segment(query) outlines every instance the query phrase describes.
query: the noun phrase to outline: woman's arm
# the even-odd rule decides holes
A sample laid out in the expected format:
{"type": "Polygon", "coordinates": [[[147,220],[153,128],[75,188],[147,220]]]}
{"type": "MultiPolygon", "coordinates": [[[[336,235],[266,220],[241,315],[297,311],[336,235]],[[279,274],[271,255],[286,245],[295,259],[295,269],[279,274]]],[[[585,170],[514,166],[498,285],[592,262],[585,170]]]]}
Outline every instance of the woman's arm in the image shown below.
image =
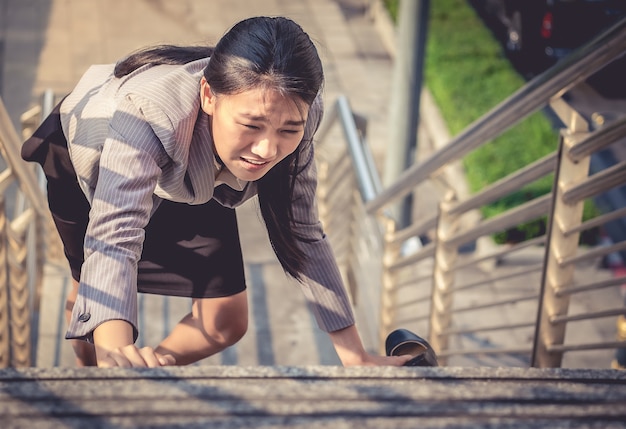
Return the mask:
{"type": "Polygon", "coordinates": [[[412,358],[410,355],[398,356],[381,356],[368,353],[364,348],[355,324],[343,329],[329,333],[330,338],[341,361],[344,366],[401,366],[412,358]]]}
{"type": "Polygon", "coordinates": [[[300,244],[308,258],[303,273],[304,280],[302,289],[318,322],[318,326],[329,334],[335,349],[344,366],[373,365],[384,365],[401,366],[411,358],[410,356],[390,357],[374,355],[366,352],[354,322],[354,318],[350,302],[338,268],[334,254],[323,230],[318,214],[316,203],[317,175],[315,164],[313,137],[319,125],[322,115],[322,107],[321,98],[318,98],[310,110],[304,144],[300,156],[300,169],[296,178],[292,206],[297,233],[305,239],[300,244]]]}
{"type": "MultiPolygon", "coordinates": [[[[138,112],[128,109],[122,114],[118,105],[118,111],[112,119],[98,159],[97,176],[90,177],[93,189],[90,216],[85,238],[84,261],[82,268],[80,285],[70,321],[66,338],[92,339],[97,349],[101,346],[108,350],[132,344],[137,334],[137,287],[137,263],[141,254],[144,236],[144,227],[148,223],[153,205],[153,194],[161,169],[162,148],[150,127],[138,112]],[[112,335],[111,344],[102,342],[112,335]],[[97,327],[99,335],[95,335],[97,327]],[[123,330],[117,334],[118,328],[123,330]]],[[[98,353],[99,360],[103,353],[98,353]]],[[[83,161],[79,158],[73,162],[83,161]]],[[[80,125],[86,127],[89,123],[80,125]]]]}

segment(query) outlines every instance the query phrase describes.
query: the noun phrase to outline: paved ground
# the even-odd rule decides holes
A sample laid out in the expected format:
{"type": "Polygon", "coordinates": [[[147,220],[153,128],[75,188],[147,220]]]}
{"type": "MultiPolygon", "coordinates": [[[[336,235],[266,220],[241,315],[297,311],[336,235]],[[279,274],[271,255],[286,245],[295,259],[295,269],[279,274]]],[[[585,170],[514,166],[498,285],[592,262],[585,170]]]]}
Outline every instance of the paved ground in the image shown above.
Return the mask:
{"type": "MultiPolygon", "coordinates": [[[[265,0],[261,1],[229,0],[0,0],[0,57],[4,60],[0,69],[0,93],[16,125],[22,112],[39,101],[43,91],[51,87],[58,95],[68,92],[89,64],[111,62],[142,46],[158,43],[194,44],[202,42],[213,43],[236,21],[251,15],[286,15],[298,21],[317,43],[326,71],[325,99],[328,105],[340,94],[347,94],[354,110],[368,118],[368,139],[378,163],[384,158],[387,130],[387,114],[391,83],[392,60],[389,52],[390,34],[381,30],[366,9],[369,0],[265,0]]],[[[285,278],[271,252],[252,202],[239,210],[251,305],[250,331],[236,347],[208,360],[207,363],[281,365],[335,364],[338,360],[325,335],[316,329],[297,286],[285,278]]],[[[61,314],[63,289],[69,286],[67,270],[63,265],[50,264],[44,293],[38,364],[44,366],[72,364],[71,352],[66,342],[58,340],[65,323],[61,314]]],[[[154,345],[186,310],[188,304],[185,300],[144,296],[139,303],[143,307],[141,344],[154,345]]],[[[565,366],[575,367],[608,367],[612,356],[611,350],[574,359],[565,366]]],[[[485,322],[510,320],[521,314],[533,314],[534,308],[520,304],[507,309],[484,313],[485,322]]],[[[580,335],[609,340],[614,337],[614,319],[579,330],[580,335]]],[[[468,337],[463,340],[481,344],[526,342],[529,338],[494,334],[490,336],[468,337]]],[[[415,216],[422,216],[434,210],[437,192],[430,188],[418,192],[420,209],[415,216]]],[[[539,257],[540,249],[530,254],[506,261],[498,270],[520,270],[528,260],[539,257]]],[[[525,364],[514,357],[505,362],[481,359],[458,361],[461,365],[482,365],[525,364]]],[[[591,265],[580,270],[579,281],[611,275],[591,265]]],[[[489,290],[464,297],[468,303],[478,302],[488,295],[507,294],[494,284],[489,290]]],[[[506,286],[515,289],[524,288],[534,278],[530,275],[506,286]]],[[[475,271],[462,274],[464,281],[496,274],[475,271]]],[[[611,295],[601,299],[609,302],[620,297],[611,295]]],[[[586,305],[593,307],[596,301],[588,300],[586,305]]],[[[458,176],[458,186],[462,187],[462,176],[458,176]]],[[[429,150],[425,143],[419,150],[429,150]]]]}

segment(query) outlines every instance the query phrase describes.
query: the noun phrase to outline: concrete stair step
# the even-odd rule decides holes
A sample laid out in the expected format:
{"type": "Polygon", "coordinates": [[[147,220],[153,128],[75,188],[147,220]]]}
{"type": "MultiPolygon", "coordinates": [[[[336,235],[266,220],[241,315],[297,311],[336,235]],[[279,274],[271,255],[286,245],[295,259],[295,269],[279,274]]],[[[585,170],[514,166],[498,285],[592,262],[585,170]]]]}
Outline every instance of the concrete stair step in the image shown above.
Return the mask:
{"type": "Polygon", "coordinates": [[[548,427],[623,428],[626,420],[626,375],[623,371],[502,368],[483,368],[305,367],[265,367],[197,366],[148,369],[112,369],[105,371],[94,368],[33,368],[0,370],[0,426],[4,428],[113,427],[208,428],[373,428],[379,429],[422,428],[544,428],[548,427]]]}

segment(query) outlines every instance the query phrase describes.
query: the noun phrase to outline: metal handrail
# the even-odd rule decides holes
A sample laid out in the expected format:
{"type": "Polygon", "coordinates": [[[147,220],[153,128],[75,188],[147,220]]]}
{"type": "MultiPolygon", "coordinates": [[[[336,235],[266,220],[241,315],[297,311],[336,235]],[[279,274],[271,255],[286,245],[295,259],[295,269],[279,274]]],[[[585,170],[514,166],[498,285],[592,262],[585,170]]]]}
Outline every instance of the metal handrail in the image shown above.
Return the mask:
{"type": "Polygon", "coordinates": [[[474,266],[482,262],[489,260],[497,260],[507,255],[525,248],[544,244],[546,239],[545,234],[522,242],[509,247],[505,247],[496,251],[481,255],[470,260],[464,263],[458,263],[450,270],[457,271],[467,267],[474,266]]]}
{"type": "Polygon", "coordinates": [[[489,204],[506,195],[548,174],[554,170],[556,163],[556,154],[552,153],[532,163],[509,176],[500,180],[485,188],[471,197],[457,203],[453,205],[450,209],[451,214],[463,213],[483,206],[489,204]]]}
{"type": "Polygon", "coordinates": [[[623,117],[592,133],[579,142],[570,150],[569,155],[573,161],[578,161],[584,157],[589,155],[609,145],[618,138],[626,134],[626,117],[623,117]]]}
{"type": "Polygon", "coordinates": [[[598,194],[602,191],[620,185],[626,175],[626,160],[606,169],[590,177],[583,182],[565,189],[563,193],[563,199],[565,203],[570,203],[586,199],[598,194]]]}
{"type": "Polygon", "coordinates": [[[3,157],[7,162],[16,178],[20,182],[20,187],[36,212],[40,215],[46,213],[47,208],[45,203],[45,199],[41,199],[41,189],[35,176],[23,163],[19,155],[20,151],[21,140],[11,123],[7,112],[2,102],[0,102],[0,123],[3,125],[0,128],[0,139],[3,143],[0,148],[3,157]]]}
{"type": "Polygon", "coordinates": [[[577,233],[582,231],[591,229],[605,224],[609,222],[626,216],[626,207],[601,215],[596,217],[583,223],[576,227],[570,228],[565,228],[561,226],[563,230],[563,234],[567,236],[573,233],[577,233]]]}
{"type": "Polygon", "coordinates": [[[338,119],[341,123],[351,160],[353,164],[357,182],[361,196],[364,202],[372,201],[379,194],[381,187],[381,181],[377,171],[371,162],[372,158],[368,146],[363,144],[355,119],[346,96],[342,95],[337,98],[335,105],[331,109],[320,128],[318,139],[323,141],[330,129],[338,119]]]}
{"type": "Polygon", "coordinates": [[[608,30],[589,42],[574,53],[530,81],[516,92],[473,123],[453,139],[442,149],[423,162],[411,167],[401,174],[395,182],[381,192],[377,197],[366,204],[367,213],[372,213],[411,192],[415,185],[425,180],[441,167],[455,160],[459,159],[478,146],[502,133],[532,113],[547,105],[551,98],[559,96],[623,54],[626,43],[626,19],[623,19],[608,30]]]}
{"type": "Polygon", "coordinates": [[[455,235],[450,237],[446,237],[444,241],[456,247],[474,240],[482,236],[494,233],[523,223],[537,218],[548,213],[550,206],[550,195],[546,195],[529,201],[515,208],[481,222],[472,229],[455,235]]]}
{"type": "MultiPolygon", "coordinates": [[[[506,280],[523,276],[527,276],[529,273],[541,271],[542,267],[541,265],[533,265],[522,270],[497,276],[490,279],[490,282],[495,282],[499,281],[506,280]]],[[[455,286],[449,289],[446,293],[452,293],[456,292],[463,291],[474,288],[489,285],[483,281],[476,281],[476,282],[455,286]]]]}
{"type": "Polygon", "coordinates": [[[46,244],[46,221],[49,217],[44,196],[36,173],[24,163],[20,156],[21,140],[11,122],[3,103],[0,98],[0,151],[8,166],[1,174],[2,189],[0,198],[2,207],[0,214],[1,222],[3,227],[0,251],[3,257],[0,270],[3,274],[0,286],[0,318],[4,321],[0,327],[0,335],[4,340],[0,348],[0,366],[30,366],[34,360],[34,354],[33,333],[37,328],[35,324],[41,291],[46,244]],[[10,220],[5,211],[5,190],[13,183],[17,183],[18,187],[13,216],[10,220]]]}
{"type": "Polygon", "coordinates": [[[622,285],[624,283],[624,279],[620,277],[616,277],[611,279],[582,285],[573,287],[573,286],[568,287],[555,290],[555,295],[559,297],[561,296],[572,295],[578,293],[596,290],[609,287],[622,285]]]}
{"type": "MultiPolygon", "coordinates": [[[[577,293],[620,285],[619,281],[600,281],[579,286],[575,284],[573,272],[579,262],[601,257],[626,248],[626,241],[585,252],[577,250],[580,232],[601,226],[624,215],[626,208],[582,222],[583,199],[593,197],[613,186],[625,184],[624,162],[589,177],[590,155],[620,139],[626,129],[622,118],[590,131],[589,123],[562,96],[580,82],[624,54],[626,43],[626,18],[612,27],[565,60],[538,76],[449,141],[444,147],[410,168],[386,189],[377,188],[372,182],[376,170],[364,155],[364,131],[359,134],[346,98],[340,99],[337,104],[343,118],[344,134],[348,140],[349,163],[336,162],[339,151],[330,151],[336,160],[322,160],[323,170],[338,186],[337,177],[345,177],[344,171],[330,171],[335,167],[352,165],[351,175],[360,196],[356,215],[384,221],[379,230],[361,230],[351,213],[352,227],[333,230],[341,235],[342,252],[351,245],[350,251],[380,258],[382,265],[381,283],[376,290],[380,289],[380,335],[394,327],[417,326],[416,332],[427,331],[429,340],[446,364],[448,357],[478,354],[522,353],[529,358],[530,366],[560,366],[564,351],[587,349],[587,344],[565,344],[565,324],[570,321],[593,320],[625,313],[624,309],[594,310],[582,315],[569,315],[569,300],[577,293]],[[529,115],[548,104],[566,125],[559,136],[557,150],[470,196],[459,198],[447,175],[449,165],[480,145],[487,143],[529,115]],[[401,229],[386,217],[375,217],[396,200],[415,190],[427,180],[444,190],[435,214],[420,213],[421,218],[401,229]],[[529,348],[460,349],[449,342],[451,337],[491,330],[526,329],[536,327],[529,348]],[[546,233],[521,243],[461,259],[460,249],[491,235],[525,223],[548,219],[546,233]],[[552,191],[489,219],[476,219],[477,210],[552,174],[554,178],[552,191]],[[532,320],[510,321],[491,328],[464,326],[473,322],[473,310],[514,305],[532,306],[537,317],[532,320]],[[506,291],[508,297],[493,299],[475,298],[497,284],[507,287],[512,279],[529,278],[529,283],[519,290],[506,291]],[[491,272],[489,267],[527,248],[531,252],[522,269],[491,272]],[[455,277],[479,266],[488,267],[483,278],[457,285],[455,277]],[[409,239],[424,236],[431,238],[428,244],[411,252],[404,252],[403,244],[409,239]],[[353,247],[359,233],[366,242],[370,238],[384,242],[378,249],[369,248],[367,242],[353,247]],[[453,298],[462,296],[464,305],[453,305],[453,298]],[[465,295],[475,297],[467,301],[465,295]]],[[[325,204],[344,204],[335,210],[324,208],[327,214],[341,212],[345,219],[349,199],[335,189],[323,189],[325,204]]],[[[361,279],[367,278],[368,290],[373,282],[368,267],[350,267],[357,254],[343,258],[350,270],[367,270],[359,273],[361,279]]],[[[338,122],[339,113],[334,112],[327,123],[338,122]]],[[[622,344],[606,340],[595,348],[606,348],[608,344],[622,344]]],[[[379,348],[384,342],[384,335],[378,336],[379,348]]],[[[364,286],[360,284],[350,288],[363,290],[364,286]]]]}

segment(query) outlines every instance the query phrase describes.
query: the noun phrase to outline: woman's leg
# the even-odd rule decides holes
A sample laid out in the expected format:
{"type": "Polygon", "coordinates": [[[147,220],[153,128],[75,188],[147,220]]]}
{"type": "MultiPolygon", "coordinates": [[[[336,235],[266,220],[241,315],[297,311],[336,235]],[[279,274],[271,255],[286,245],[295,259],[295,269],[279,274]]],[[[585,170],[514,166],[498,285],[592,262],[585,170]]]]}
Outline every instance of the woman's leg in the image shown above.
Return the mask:
{"type": "Polygon", "coordinates": [[[155,351],[161,354],[172,354],[176,359],[177,365],[186,365],[205,358],[221,351],[239,341],[247,331],[248,323],[248,310],[247,293],[244,291],[228,297],[193,299],[191,313],[184,317],[174,328],[168,337],[164,339],[155,351]]]}
{"type": "MultiPolygon", "coordinates": [[[[91,344],[81,340],[70,340],[73,349],[76,356],[76,363],[78,367],[91,366],[96,366],[97,364],[95,350],[94,346],[91,344]]],[[[73,307],[77,297],[79,284],[76,280],[72,279],[72,288],[69,293],[67,298],[65,312],[67,322],[69,325],[73,307]]]]}

